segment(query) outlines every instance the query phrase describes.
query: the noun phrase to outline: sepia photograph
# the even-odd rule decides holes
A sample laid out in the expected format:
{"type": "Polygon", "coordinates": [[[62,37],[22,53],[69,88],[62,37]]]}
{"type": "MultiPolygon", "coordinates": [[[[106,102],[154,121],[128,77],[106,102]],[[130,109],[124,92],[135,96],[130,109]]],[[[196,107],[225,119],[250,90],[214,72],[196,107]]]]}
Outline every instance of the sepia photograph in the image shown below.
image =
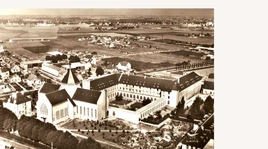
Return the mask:
{"type": "Polygon", "coordinates": [[[34,8],[0,9],[0,149],[159,149],[214,149],[214,38],[214,8],[196,8],[191,8],[34,8]]]}

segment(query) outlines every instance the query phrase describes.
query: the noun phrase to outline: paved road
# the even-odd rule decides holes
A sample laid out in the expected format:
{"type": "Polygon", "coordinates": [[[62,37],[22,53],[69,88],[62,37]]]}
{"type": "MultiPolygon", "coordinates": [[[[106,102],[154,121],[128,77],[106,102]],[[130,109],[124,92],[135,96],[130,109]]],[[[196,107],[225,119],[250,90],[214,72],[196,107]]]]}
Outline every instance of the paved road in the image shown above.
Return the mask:
{"type": "Polygon", "coordinates": [[[16,148],[14,149],[36,149],[34,147],[26,146],[28,145],[21,144],[12,140],[6,139],[7,138],[0,137],[0,144],[3,140],[4,143],[12,145],[14,147],[16,148]]]}

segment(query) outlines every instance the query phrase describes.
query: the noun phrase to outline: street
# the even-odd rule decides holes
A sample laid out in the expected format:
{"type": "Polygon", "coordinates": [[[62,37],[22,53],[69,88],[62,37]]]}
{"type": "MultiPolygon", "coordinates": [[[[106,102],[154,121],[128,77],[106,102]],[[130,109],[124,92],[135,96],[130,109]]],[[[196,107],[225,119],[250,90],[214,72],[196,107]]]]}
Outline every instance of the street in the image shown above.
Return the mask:
{"type": "Polygon", "coordinates": [[[7,138],[0,137],[0,149],[5,148],[5,146],[11,146],[11,144],[14,148],[15,146],[15,149],[36,149],[33,147],[27,146],[19,143],[15,141],[6,139],[7,138]]]}

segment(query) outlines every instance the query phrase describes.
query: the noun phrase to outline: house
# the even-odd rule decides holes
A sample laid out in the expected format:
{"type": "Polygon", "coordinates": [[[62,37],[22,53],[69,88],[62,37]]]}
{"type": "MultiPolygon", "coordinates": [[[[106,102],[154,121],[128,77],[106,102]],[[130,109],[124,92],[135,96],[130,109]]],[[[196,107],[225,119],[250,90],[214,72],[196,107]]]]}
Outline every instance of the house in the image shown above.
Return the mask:
{"type": "Polygon", "coordinates": [[[9,79],[11,83],[14,82],[21,82],[21,79],[19,75],[15,74],[14,73],[11,77],[10,75],[10,79],[9,79]]]}
{"type": "Polygon", "coordinates": [[[214,73],[210,73],[212,74],[209,74],[208,78],[204,81],[203,88],[203,94],[205,94],[213,96],[214,94],[214,73]]]}
{"type": "Polygon", "coordinates": [[[210,139],[214,139],[214,114],[208,118],[204,123],[197,125],[199,126],[194,126],[194,128],[186,134],[186,136],[181,142],[182,144],[181,149],[190,149],[188,148],[195,149],[204,149],[207,145],[212,140],[210,139]]]}
{"type": "Polygon", "coordinates": [[[10,97],[7,100],[3,101],[3,106],[11,111],[19,118],[23,115],[30,116],[32,115],[31,103],[31,99],[27,97],[27,96],[20,93],[12,93],[10,97]]]}
{"type": "Polygon", "coordinates": [[[12,65],[10,69],[11,73],[17,73],[21,71],[21,69],[18,65],[14,64],[16,65],[12,65]]]}
{"type": "Polygon", "coordinates": [[[3,80],[8,79],[10,75],[9,69],[6,67],[2,67],[0,70],[0,74],[3,80]]]}
{"type": "Polygon", "coordinates": [[[48,83],[44,83],[38,92],[38,99],[36,107],[37,109],[37,119],[55,124],[59,123],[68,119],[81,118],[79,119],[99,120],[106,117],[107,105],[105,98],[105,92],[94,91],[86,89],[82,89],[80,86],[80,82],[71,69],[68,69],[68,71],[63,78],[60,85],[52,84],[48,83]]]}
{"type": "Polygon", "coordinates": [[[131,69],[131,64],[130,63],[126,61],[121,61],[123,62],[119,62],[117,66],[118,69],[124,71],[132,70],[131,69]]]}
{"type": "Polygon", "coordinates": [[[41,79],[39,79],[36,75],[32,74],[31,74],[27,77],[26,81],[27,85],[32,87],[37,86],[41,86],[42,82],[41,83],[41,79]]]}

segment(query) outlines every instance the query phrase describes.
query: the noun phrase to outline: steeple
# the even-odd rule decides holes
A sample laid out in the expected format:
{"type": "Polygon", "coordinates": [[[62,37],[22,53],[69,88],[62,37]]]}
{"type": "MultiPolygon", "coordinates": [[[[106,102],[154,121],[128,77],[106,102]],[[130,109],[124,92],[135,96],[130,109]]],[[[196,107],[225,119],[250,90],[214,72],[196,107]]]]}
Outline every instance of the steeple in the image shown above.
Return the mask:
{"type": "Polygon", "coordinates": [[[61,82],[68,85],[74,85],[79,83],[79,80],[71,69],[70,67],[68,70],[68,71],[63,78],[61,82]]]}

